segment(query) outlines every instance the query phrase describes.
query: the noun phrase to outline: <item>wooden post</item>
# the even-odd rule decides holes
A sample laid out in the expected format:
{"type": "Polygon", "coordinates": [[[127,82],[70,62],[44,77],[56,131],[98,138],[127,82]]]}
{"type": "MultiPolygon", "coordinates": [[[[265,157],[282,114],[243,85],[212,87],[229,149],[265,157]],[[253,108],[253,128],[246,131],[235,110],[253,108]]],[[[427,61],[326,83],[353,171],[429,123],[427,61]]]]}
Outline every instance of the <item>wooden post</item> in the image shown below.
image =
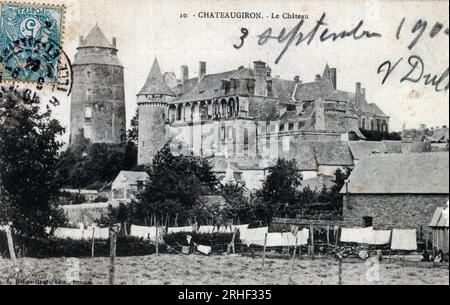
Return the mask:
{"type": "Polygon", "coordinates": [[[95,227],[93,227],[92,230],[92,238],[91,253],[91,257],[94,258],[95,254],[94,252],[95,248],[95,227]]]}
{"type": "Polygon", "coordinates": [[[338,258],[338,285],[342,285],[342,259],[340,258],[338,258]]]}
{"type": "Polygon", "coordinates": [[[116,234],[112,229],[110,232],[110,259],[109,278],[109,283],[110,285],[114,285],[115,279],[115,269],[116,249],[116,234]]]}
{"type": "Polygon", "coordinates": [[[294,251],[293,255],[292,264],[292,268],[294,268],[295,258],[296,258],[296,254],[298,243],[298,237],[297,235],[296,239],[294,251]]]}
{"type": "Polygon", "coordinates": [[[159,234],[158,229],[158,222],[156,222],[156,242],[155,240],[156,254],[158,257],[159,253],[159,244],[158,239],[159,235],[158,232],[159,234]]]}
{"type": "Polygon", "coordinates": [[[314,258],[315,253],[314,238],[314,226],[312,225],[310,225],[310,229],[311,243],[311,256],[313,261],[315,257],[314,258]]]}
{"type": "Polygon", "coordinates": [[[428,251],[429,247],[428,249],[429,245],[429,233],[427,232],[425,236],[426,237],[425,246],[426,251],[428,251]]]}
{"type": "Polygon", "coordinates": [[[231,251],[232,248],[232,253],[235,254],[235,240],[237,232],[238,229],[235,229],[232,239],[230,243],[227,248],[227,254],[230,255],[231,251]]]}
{"type": "Polygon", "coordinates": [[[327,225],[327,245],[330,245],[330,227],[331,226],[327,225]]]}
{"type": "Polygon", "coordinates": [[[262,265],[264,266],[265,262],[266,247],[267,243],[267,237],[268,233],[265,233],[265,238],[264,242],[263,255],[262,265]]]}
{"type": "Polygon", "coordinates": [[[339,235],[339,226],[337,226],[335,237],[335,247],[339,246],[338,245],[339,235]]]}
{"type": "Polygon", "coordinates": [[[13,262],[14,267],[16,267],[16,256],[14,248],[14,244],[10,227],[8,227],[6,231],[8,245],[10,256],[10,257],[13,262]]]}

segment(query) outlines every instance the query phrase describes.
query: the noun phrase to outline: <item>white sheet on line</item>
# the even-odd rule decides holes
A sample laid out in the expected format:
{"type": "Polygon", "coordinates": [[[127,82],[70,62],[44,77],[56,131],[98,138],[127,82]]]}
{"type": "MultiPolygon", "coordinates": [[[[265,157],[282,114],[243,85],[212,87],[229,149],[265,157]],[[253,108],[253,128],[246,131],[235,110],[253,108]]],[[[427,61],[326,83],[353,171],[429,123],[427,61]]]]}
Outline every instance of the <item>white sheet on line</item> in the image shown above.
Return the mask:
{"type": "MultiPolygon", "coordinates": [[[[278,233],[268,233],[267,238],[266,247],[295,247],[295,245],[299,246],[308,244],[309,233],[309,229],[304,229],[299,231],[297,236],[290,232],[278,233]],[[297,239],[298,236],[298,241],[297,239]]],[[[255,242],[253,244],[260,246],[264,246],[264,238],[261,243],[259,240],[255,242]]]]}
{"type": "Polygon", "coordinates": [[[241,233],[241,235],[243,231],[248,229],[249,224],[244,224],[246,225],[234,225],[231,227],[233,234],[235,230],[238,229],[241,233]]]}
{"type": "Polygon", "coordinates": [[[54,232],[54,237],[61,239],[65,239],[82,240],[84,239],[83,232],[85,230],[80,229],[64,228],[56,228],[54,232]]]}
{"type": "Polygon", "coordinates": [[[343,242],[363,244],[374,245],[384,245],[390,243],[391,231],[389,230],[374,230],[372,226],[367,228],[342,228],[340,241],[343,242]]]}
{"type": "Polygon", "coordinates": [[[200,226],[199,231],[198,229],[198,233],[204,234],[208,234],[213,233],[214,229],[214,226],[200,226]]]}
{"type": "MultiPolygon", "coordinates": [[[[150,239],[151,241],[155,241],[156,239],[156,231],[157,233],[156,227],[149,227],[141,226],[131,225],[130,232],[130,236],[137,237],[137,238],[150,239]]],[[[158,229],[159,236],[160,242],[165,231],[164,228],[160,227],[158,229]]]]}
{"type": "Polygon", "coordinates": [[[248,245],[255,244],[264,244],[265,234],[268,233],[268,227],[260,227],[262,228],[249,229],[245,230],[240,233],[240,238],[243,243],[248,245]]]}
{"type": "Polygon", "coordinates": [[[184,227],[172,227],[168,228],[168,234],[181,233],[192,233],[193,231],[193,227],[191,226],[186,226],[184,227]]]}
{"type": "Polygon", "coordinates": [[[409,230],[394,229],[392,232],[392,236],[391,249],[394,250],[403,250],[412,251],[417,250],[417,234],[415,229],[409,230]]]}

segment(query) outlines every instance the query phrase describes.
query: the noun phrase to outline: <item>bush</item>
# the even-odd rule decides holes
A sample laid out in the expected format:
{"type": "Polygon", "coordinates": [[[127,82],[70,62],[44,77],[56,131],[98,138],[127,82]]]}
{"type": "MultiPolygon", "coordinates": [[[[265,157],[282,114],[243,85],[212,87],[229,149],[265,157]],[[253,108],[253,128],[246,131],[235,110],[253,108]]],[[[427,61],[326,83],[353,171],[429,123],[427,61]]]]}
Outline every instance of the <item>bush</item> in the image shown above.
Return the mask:
{"type": "MultiPolygon", "coordinates": [[[[77,258],[87,257],[91,257],[91,247],[92,245],[90,240],[78,240],[50,238],[40,240],[14,237],[16,249],[21,249],[25,244],[26,252],[26,257],[37,258],[79,257],[77,258]]],[[[181,233],[178,233],[165,236],[164,241],[170,246],[180,250],[179,245],[187,245],[186,237],[189,235],[193,237],[191,242],[212,247],[212,251],[216,253],[222,253],[227,250],[227,245],[231,240],[233,234],[227,234],[217,233],[213,234],[181,233]]],[[[156,251],[155,246],[149,241],[134,237],[128,237],[118,235],[117,242],[116,255],[121,257],[134,256],[142,256],[154,254],[156,251]]],[[[110,253],[110,240],[95,240],[95,257],[109,257],[110,253]]],[[[6,236],[5,232],[0,232],[0,255],[9,259],[9,254],[6,236]]],[[[167,245],[159,245],[159,253],[168,253],[167,245]]]]}

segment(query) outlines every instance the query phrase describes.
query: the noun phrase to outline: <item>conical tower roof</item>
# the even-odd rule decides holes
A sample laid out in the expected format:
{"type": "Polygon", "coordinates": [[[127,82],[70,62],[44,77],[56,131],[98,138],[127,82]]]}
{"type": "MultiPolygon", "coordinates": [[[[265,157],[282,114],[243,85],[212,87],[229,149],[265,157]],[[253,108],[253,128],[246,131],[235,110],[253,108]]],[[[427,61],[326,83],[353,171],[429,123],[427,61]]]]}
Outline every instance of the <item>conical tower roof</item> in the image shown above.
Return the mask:
{"type": "Polygon", "coordinates": [[[103,33],[99,27],[97,23],[86,38],[82,40],[80,44],[80,48],[89,47],[96,47],[105,48],[116,49],[108,40],[103,33]]]}
{"type": "Polygon", "coordinates": [[[143,87],[137,95],[160,95],[175,96],[175,95],[165,82],[163,78],[159,64],[156,58],[151,69],[148,77],[143,87]]]}
{"type": "Polygon", "coordinates": [[[322,78],[329,77],[330,77],[330,69],[328,63],[327,63],[324,69],[324,70],[322,78]]]}

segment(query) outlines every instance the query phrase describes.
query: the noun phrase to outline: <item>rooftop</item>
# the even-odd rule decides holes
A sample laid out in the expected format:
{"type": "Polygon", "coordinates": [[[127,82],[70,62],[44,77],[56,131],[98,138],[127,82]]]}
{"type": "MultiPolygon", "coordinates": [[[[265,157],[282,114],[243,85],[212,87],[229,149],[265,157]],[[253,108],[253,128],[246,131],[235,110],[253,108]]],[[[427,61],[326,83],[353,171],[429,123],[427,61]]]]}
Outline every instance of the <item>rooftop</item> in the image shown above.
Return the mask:
{"type": "MultiPolygon", "coordinates": [[[[350,194],[449,194],[449,152],[440,152],[438,153],[390,154],[367,156],[361,159],[351,174],[349,178],[348,190],[350,194]]],[[[345,194],[345,188],[340,192],[345,194]]]]}

